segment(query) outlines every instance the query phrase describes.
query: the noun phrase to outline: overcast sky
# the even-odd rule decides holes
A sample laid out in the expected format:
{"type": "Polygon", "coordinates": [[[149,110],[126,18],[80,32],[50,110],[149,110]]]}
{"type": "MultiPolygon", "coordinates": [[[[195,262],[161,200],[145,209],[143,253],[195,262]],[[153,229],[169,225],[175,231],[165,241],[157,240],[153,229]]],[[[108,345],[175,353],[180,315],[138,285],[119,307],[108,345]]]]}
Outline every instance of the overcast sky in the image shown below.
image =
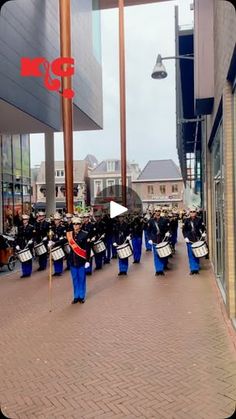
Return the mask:
{"type": "MultiPolygon", "coordinates": [[[[164,62],[169,76],[163,80],[153,80],[151,75],[158,52],[165,56],[175,55],[174,12],[174,6],[179,4],[179,19],[181,25],[188,25],[193,23],[193,13],[190,9],[191,0],[179,0],[147,5],[130,7],[125,8],[126,65],[126,84],[127,158],[139,163],[142,169],[149,159],[162,159],[171,158],[177,163],[175,120],[175,59],[164,62]]],[[[82,159],[88,154],[94,154],[99,161],[108,158],[120,158],[119,96],[118,49],[118,13],[115,9],[101,12],[102,38],[103,90],[104,122],[104,129],[100,131],[74,132],[74,159],[82,159]]],[[[32,134],[31,141],[31,166],[38,164],[44,159],[44,143],[42,134],[36,139],[32,134]]],[[[63,151],[62,134],[55,134],[55,160],[64,160],[63,151]]]]}

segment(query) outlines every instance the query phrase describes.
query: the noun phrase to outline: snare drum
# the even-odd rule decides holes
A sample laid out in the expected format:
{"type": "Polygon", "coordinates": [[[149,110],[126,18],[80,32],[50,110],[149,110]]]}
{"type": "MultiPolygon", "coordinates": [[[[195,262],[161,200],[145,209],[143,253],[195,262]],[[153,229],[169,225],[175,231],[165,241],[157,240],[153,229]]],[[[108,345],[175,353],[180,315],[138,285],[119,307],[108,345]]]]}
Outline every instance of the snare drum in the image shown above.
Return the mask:
{"type": "Polygon", "coordinates": [[[97,254],[102,252],[106,250],[106,248],[104,242],[101,240],[97,240],[99,241],[94,242],[93,247],[94,253],[97,254]]]}
{"type": "Polygon", "coordinates": [[[169,242],[162,242],[158,244],[157,243],[156,248],[159,258],[164,258],[170,256],[172,254],[172,250],[170,245],[169,242]]]}
{"type": "Polygon", "coordinates": [[[17,256],[21,263],[22,263],[32,260],[32,255],[29,249],[25,249],[17,253],[17,256]]]}
{"type": "Polygon", "coordinates": [[[124,259],[129,257],[132,256],[133,253],[131,247],[129,243],[126,243],[116,247],[117,252],[119,259],[124,259]]]}
{"type": "Polygon", "coordinates": [[[67,255],[70,254],[71,250],[70,245],[67,243],[65,243],[63,247],[63,249],[66,255],[67,253],[67,255]]]}
{"type": "Polygon", "coordinates": [[[51,253],[53,261],[56,261],[64,257],[65,255],[64,251],[63,250],[60,246],[56,247],[51,250],[51,253]]]}
{"type": "Polygon", "coordinates": [[[40,256],[48,252],[47,251],[47,250],[44,244],[42,242],[34,246],[35,252],[37,256],[40,256]]]}
{"type": "Polygon", "coordinates": [[[194,255],[196,258],[200,258],[206,256],[208,253],[208,249],[206,243],[203,241],[197,241],[191,245],[192,251],[194,255]]]}

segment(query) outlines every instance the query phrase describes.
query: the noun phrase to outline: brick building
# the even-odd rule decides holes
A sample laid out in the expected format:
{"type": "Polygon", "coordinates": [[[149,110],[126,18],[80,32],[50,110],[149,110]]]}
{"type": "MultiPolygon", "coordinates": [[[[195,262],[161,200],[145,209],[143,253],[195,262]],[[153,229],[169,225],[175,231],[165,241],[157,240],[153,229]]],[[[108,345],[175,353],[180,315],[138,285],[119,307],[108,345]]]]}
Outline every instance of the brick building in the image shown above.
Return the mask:
{"type": "Polygon", "coordinates": [[[167,160],[153,160],[149,161],[137,179],[132,182],[132,186],[142,201],[144,209],[151,206],[161,205],[170,208],[183,208],[183,191],[184,187],[182,177],[179,169],[175,163],[170,159],[167,160]]]}
{"type": "Polygon", "coordinates": [[[177,46],[176,55],[194,53],[194,65],[189,69],[188,76],[182,59],[177,66],[177,119],[185,118],[194,121],[190,124],[181,125],[177,130],[177,145],[180,158],[183,177],[185,182],[194,181],[192,187],[196,187],[197,171],[199,170],[200,189],[207,225],[210,256],[217,283],[222,294],[230,318],[235,325],[236,311],[236,227],[235,223],[236,215],[235,209],[236,183],[236,89],[236,19],[234,6],[228,1],[216,2],[212,0],[195,0],[194,7],[194,33],[192,30],[192,42],[184,42],[185,49],[181,49],[182,42],[181,37],[183,35],[177,25],[177,46]],[[191,170],[194,179],[188,178],[188,159],[190,155],[192,163],[191,170]],[[188,90],[188,81],[190,77],[193,81],[192,87],[188,90]],[[192,132],[184,126],[192,126],[192,132]],[[191,113],[186,112],[191,108],[191,113]]]}

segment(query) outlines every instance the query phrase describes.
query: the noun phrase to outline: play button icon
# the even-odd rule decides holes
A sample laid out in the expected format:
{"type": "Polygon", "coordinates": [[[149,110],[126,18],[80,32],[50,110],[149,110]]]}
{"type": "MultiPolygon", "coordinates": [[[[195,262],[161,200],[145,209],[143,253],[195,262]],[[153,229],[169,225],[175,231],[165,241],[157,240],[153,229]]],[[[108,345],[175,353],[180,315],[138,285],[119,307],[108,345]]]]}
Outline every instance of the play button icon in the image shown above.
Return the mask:
{"type": "Polygon", "coordinates": [[[110,217],[113,218],[122,214],[128,211],[128,208],[125,207],[113,201],[110,201],[110,217]]]}

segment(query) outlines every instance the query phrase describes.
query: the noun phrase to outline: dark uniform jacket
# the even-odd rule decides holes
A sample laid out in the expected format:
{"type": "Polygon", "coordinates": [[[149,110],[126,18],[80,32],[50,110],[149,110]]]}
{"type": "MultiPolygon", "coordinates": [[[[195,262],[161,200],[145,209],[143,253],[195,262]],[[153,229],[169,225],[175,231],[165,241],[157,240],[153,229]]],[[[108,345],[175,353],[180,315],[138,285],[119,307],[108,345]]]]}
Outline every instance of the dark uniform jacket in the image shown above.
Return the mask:
{"type": "Polygon", "coordinates": [[[29,224],[25,226],[24,225],[20,226],[18,230],[17,240],[16,241],[18,246],[22,249],[24,249],[27,245],[28,248],[33,248],[33,243],[30,245],[28,247],[27,244],[29,240],[33,240],[34,236],[34,227],[31,225],[29,224]]]}
{"type": "Polygon", "coordinates": [[[141,238],[142,237],[144,224],[140,217],[135,217],[131,223],[130,226],[132,237],[133,238],[137,238],[137,237],[141,238]]]}
{"type": "Polygon", "coordinates": [[[205,226],[201,219],[198,217],[192,219],[189,217],[184,221],[183,230],[182,229],[184,238],[188,237],[187,238],[191,241],[189,242],[194,242],[199,241],[203,232],[205,232],[205,226]]]}
{"type": "Polygon", "coordinates": [[[126,238],[130,233],[130,229],[128,223],[127,224],[124,220],[123,222],[118,222],[117,225],[117,239],[116,243],[119,245],[123,244],[125,242],[126,238]]]}
{"type": "Polygon", "coordinates": [[[75,241],[79,246],[81,248],[86,251],[86,259],[83,258],[79,256],[71,249],[71,251],[69,255],[69,260],[70,266],[76,267],[80,267],[85,265],[86,261],[90,262],[89,261],[90,257],[90,247],[88,241],[88,233],[82,230],[80,230],[78,234],[73,233],[73,238],[75,241]]]}
{"type": "Polygon", "coordinates": [[[41,242],[42,242],[43,239],[47,237],[49,231],[50,225],[46,220],[42,220],[44,221],[36,221],[35,226],[35,236],[36,242],[37,244],[41,242]]]}
{"type": "Polygon", "coordinates": [[[161,242],[164,238],[167,231],[168,231],[169,225],[167,221],[164,217],[161,217],[158,219],[153,218],[149,221],[148,226],[148,239],[153,241],[153,243],[157,244],[161,242]]]}
{"type": "Polygon", "coordinates": [[[53,237],[52,235],[52,240],[55,244],[54,243],[54,247],[61,246],[62,246],[67,242],[66,235],[66,227],[62,225],[58,225],[58,226],[53,225],[52,227],[53,237]]]}

